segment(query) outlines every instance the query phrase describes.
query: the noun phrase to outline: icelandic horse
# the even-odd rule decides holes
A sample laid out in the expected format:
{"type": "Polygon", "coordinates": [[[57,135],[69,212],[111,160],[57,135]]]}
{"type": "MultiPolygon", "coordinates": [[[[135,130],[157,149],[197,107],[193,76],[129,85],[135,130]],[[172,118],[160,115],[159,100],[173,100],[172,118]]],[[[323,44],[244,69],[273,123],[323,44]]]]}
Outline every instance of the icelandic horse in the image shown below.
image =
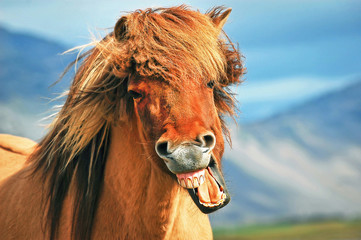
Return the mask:
{"type": "Polygon", "coordinates": [[[7,172],[0,183],[0,236],[1,240],[14,239],[212,239],[212,231],[207,214],[225,206],[230,200],[221,169],[221,160],[224,150],[224,137],[230,137],[223,118],[226,114],[234,116],[235,100],[228,86],[238,84],[243,71],[241,56],[222,29],[231,10],[217,7],[204,14],[182,5],[178,7],[138,10],[121,17],[117,22],[112,33],[94,44],[92,49],[81,55],[77,61],[79,65],[63,105],[50,125],[48,133],[38,144],[14,136],[4,135],[0,136],[0,146],[2,173],[7,172]]]}

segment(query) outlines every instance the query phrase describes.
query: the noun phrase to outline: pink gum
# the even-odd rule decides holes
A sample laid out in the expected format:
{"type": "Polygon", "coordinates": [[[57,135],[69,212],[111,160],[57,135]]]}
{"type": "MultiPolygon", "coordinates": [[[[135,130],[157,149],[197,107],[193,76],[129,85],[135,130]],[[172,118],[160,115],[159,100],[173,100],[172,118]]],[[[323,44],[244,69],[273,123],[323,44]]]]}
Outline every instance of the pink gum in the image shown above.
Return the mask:
{"type": "Polygon", "coordinates": [[[204,171],[206,170],[204,169],[201,170],[193,172],[178,174],[176,174],[178,179],[188,179],[188,178],[192,180],[194,178],[195,178],[199,179],[202,175],[204,176],[205,175],[204,171]]]}

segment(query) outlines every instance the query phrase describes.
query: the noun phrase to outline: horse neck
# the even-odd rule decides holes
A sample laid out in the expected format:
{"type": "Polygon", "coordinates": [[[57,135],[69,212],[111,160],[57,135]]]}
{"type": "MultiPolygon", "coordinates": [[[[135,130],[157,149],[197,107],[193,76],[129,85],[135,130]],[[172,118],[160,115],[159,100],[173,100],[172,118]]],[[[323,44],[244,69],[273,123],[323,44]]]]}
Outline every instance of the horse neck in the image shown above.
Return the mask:
{"type": "MultiPolygon", "coordinates": [[[[98,219],[103,227],[102,232],[112,232],[116,231],[120,234],[119,238],[136,238],[141,239],[152,238],[168,238],[167,235],[176,228],[177,222],[182,221],[182,216],[192,215],[199,212],[185,190],[179,187],[175,180],[167,173],[154,163],[154,154],[147,151],[147,144],[141,139],[136,123],[131,126],[125,124],[121,124],[112,128],[111,136],[111,140],[104,177],[104,186],[98,209],[98,219]],[[137,236],[130,236],[133,232],[137,236]]],[[[191,220],[188,224],[192,224],[191,220]]]]}

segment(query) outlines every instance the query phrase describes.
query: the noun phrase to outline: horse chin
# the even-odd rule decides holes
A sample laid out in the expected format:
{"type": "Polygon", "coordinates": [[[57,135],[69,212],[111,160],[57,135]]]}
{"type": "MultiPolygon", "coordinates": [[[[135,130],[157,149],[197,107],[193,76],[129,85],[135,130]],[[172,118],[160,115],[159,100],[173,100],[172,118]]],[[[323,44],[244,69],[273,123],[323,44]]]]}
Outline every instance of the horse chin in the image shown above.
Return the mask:
{"type": "Polygon", "coordinates": [[[203,213],[208,214],[213,212],[227,205],[230,200],[230,196],[227,190],[224,179],[221,172],[219,167],[215,160],[211,156],[210,162],[207,168],[200,170],[194,172],[181,174],[177,174],[177,179],[180,186],[187,189],[190,195],[194,202],[197,206],[203,213]]]}

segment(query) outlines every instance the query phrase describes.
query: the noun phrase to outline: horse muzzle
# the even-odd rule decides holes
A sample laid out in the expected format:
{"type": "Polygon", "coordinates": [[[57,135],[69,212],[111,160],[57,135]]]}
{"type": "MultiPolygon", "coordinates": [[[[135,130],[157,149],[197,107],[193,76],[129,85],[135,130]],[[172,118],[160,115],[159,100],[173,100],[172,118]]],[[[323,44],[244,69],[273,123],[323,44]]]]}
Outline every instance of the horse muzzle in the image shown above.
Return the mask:
{"type": "Polygon", "coordinates": [[[165,148],[164,144],[157,145],[157,153],[164,161],[170,171],[175,174],[194,171],[203,169],[207,167],[209,163],[210,159],[210,148],[206,147],[199,146],[192,144],[188,143],[184,143],[171,150],[165,148]]]}
{"type": "Polygon", "coordinates": [[[158,141],[156,145],[156,152],[164,161],[168,168],[176,177],[180,186],[187,189],[194,202],[203,213],[210,213],[226,205],[230,201],[230,197],[226,187],[224,179],[220,169],[212,153],[214,147],[216,142],[215,136],[211,132],[198,137],[196,142],[185,142],[173,147],[170,141],[158,141]]]}

